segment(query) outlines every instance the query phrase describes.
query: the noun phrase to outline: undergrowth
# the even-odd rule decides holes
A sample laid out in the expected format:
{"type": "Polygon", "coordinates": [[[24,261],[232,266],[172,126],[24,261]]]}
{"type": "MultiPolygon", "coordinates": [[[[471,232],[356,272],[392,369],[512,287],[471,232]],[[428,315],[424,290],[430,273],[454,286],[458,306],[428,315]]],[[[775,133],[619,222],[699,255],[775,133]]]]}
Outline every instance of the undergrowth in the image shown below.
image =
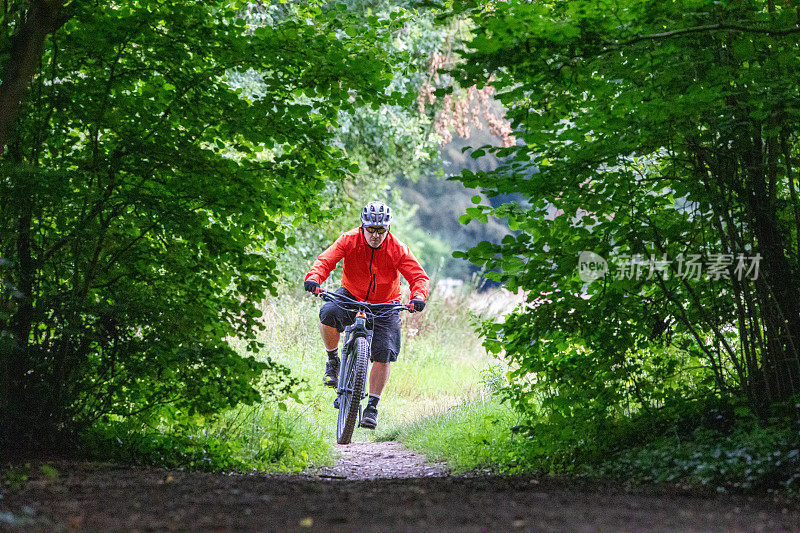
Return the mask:
{"type": "Polygon", "coordinates": [[[495,397],[482,401],[469,401],[439,415],[415,422],[399,430],[394,436],[410,447],[428,454],[429,459],[446,461],[455,472],[478,471],[577,476],[640,483],[669,483],[691,487],[705,487],[721,492],[777,491],[795,494],[800,491],[800,466],[797,422],[791,418],[774,418],[764,421],[748,416],[729,419],[720,425],[716,407],[709,407],[706,412],[712,416],[673,419],[668,425],[643,418],[631,420],[586,437],[577,448],[571,439],[560,437],[562,428],[538,426],[541,432],[520,432],[520,418],[495,397]]]}

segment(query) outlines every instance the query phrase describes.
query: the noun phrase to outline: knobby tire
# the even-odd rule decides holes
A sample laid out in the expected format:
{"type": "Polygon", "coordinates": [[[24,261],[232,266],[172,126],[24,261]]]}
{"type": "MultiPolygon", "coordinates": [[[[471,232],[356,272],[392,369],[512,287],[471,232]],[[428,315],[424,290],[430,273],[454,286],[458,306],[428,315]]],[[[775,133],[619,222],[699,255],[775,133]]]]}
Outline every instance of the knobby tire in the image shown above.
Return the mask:
{"type": "Polygon", "coordinates": [[[337,428],[337,444],[349,444],[359,415],[361,396],[366,382],[368,363],[368,347],[367,338],[359,337],[354,340],[353,351],[348,358],[346,381],[346,388],[350,388],[352,382],[352,393],[344,392],[340,404],[337,428]]]}

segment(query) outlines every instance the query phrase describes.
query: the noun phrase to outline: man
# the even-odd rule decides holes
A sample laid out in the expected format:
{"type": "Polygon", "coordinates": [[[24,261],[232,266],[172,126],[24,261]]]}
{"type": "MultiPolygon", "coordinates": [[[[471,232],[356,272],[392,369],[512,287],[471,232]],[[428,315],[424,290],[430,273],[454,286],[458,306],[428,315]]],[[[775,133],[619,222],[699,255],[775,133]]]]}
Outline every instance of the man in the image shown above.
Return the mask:
{"type": "MultiPolygon", "coordinates": [[[[424,310],[428,293],[429,278],[409,248],[390,233],[390,226],[393,219],[390,208],[382,202],[374,201],[365,206],[361,214],[362,225],[343,234],[317,258],[306,277],[304,284],[305,290],[317,294],[323,291],[319,285],[326,280],[340,260],[344,259],[342,285],[336,292],[358,300],[373,303],[396,302],[400,300],[400,273],[409,283],[411,288],[409,309],[412,313],[424,310]]],[[[363,413],[361,426],[373,430],[377,422],[377,405],[389,375],[391,362],[396,361],[400,348],[400,314],[396,310],[391,316],[375,320],[373,333],[368,404],[363,413]]],[[[354,319],[354,313],[345,311],[334,303],[328,301],[320,310],[321,334],[328,356],[324,381],[325,386],[335,387],[339,368],[338,346],[340,334],[354,319]]]]}

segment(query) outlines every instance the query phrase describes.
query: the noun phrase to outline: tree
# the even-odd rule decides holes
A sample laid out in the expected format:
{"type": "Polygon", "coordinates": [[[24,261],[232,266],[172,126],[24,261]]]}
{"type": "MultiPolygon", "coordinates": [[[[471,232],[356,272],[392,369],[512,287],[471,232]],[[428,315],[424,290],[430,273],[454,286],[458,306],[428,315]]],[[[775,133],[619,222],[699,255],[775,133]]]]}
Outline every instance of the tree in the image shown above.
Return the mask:
{"type": "Polygon", "coordinates": [[[3,73],[0,83],[0,156],[2,156],[11,129],[18,116],[26,92],[41,60],[47,36],[60,28],[72,15],[72,4],[62,1],[31,0],[30,2],[13,1],[4,3],[0,17],[4,31],[0,35],[3,42],[3,52],[0,56],[0,69],[3,73]]]}
{"type": "Polygon", "coordinates": [[[491,151],[511,159],[495,172],[465,172],[461,181],[493,195],[520,191],[530,200],[530,209],[511,203],[495,209],[480,205],[467,210],[467,220],[491,213],[506,217],[521,234],[471,249],[470,260],[501,269],[500,280],[529,291],[529,303],[500,324],[486,326],[487,346],[504,351],[519,367],[512,397],[523,409],[534,396],[547,397],[546,407],[564,417],[581,411],[596,420],[658,407],[671,398],[741,393],[759,412],[800,392],[800,270],[800,205],[797,194],[800,119],[798,65],[800,12],[789,4],[766,1],[706,2],[702,1],[650,2],[641,0],[515,2],[455,2],[455,11],[470,15],[477,29],[461,73],[464,83],[486,83],[490,77],[523,145],[491,151]],[[580,279],[579,256],[589,250],[619,266],[597,279],[580,279]],[[700,277],[686,276],[689,258],[706,269],[700,277]]]}
{"type": "Polygon", "coordinates": [[[347,34],[348,13],[343,9],[324,12],[310,3],[276,18],[271,25],[248,24],[236,3],[191,1],[172,3],[142,0],[131,2],[71,3],[72,17],[45,39],[42,59],[0,165],[0,275],[0,423],[4,449],[54,443],[105,419],[148,415],[157,423],[162,412],[209,413],[240,402],[251,402],[282,387],[280,368],[238,355],[226,341],[233,336],[246,339],[249,350],[257,350],[258,303],[273,287],[277,274],[265,247],[290,243],[280,222],[288,214],[320,219],[318,194],[330,180],[342,180],[351,163],[331,141],[340,112],[391,101],[384,91],[393,76],[386,53],[377,44],[389,35],[392,21],[378,21],[360,34],[347,34]],[[244,91],[240,77],[248,72],[260,78],[260,92],[244,91]]]}
{"type": "Polygon", "coordinates": [[[463,208],[476,193],[457,182],[441,179],[457,172],[466,164],[484,164],[489,158],[475,159],[463,156],[463,136],[477,136],[490,142],[507,142],[512,139],[502,134],[509,127],[490,95],[491,89],[459,88],[448,75],[438,73],[439,68],[450,68],[456,60],[453,43],[460,42],[459,35],[468,34],[464,24],[453,23],[445,27],[436,25],[434,10],[407,8],[410,2],[364,1],[345,1],[354,18],[354,31],[361,31],[361,25],[369,26],[371,18],[394,20],[400,26],[383,46],[395,66],[393,78],[388,90],[403,97],[395,105],[383,104],[377,109],[365,107],[341,113],[336,141],[359,166],[359,171],[345,183],[331,183],[325,193],[328,211],[338,216],[325,226],[300,224],[296,234],[298,245],[276,254],[280,268],[292,283],[303,276],[310,263],[341,231],[355,221],[361,208],[368,200],[379,199],[389,202],[401,217],[392,230],[414,249],[421,262],[431,274],[469,278],[470,263],[451,258],[453,248],[465,249],[485,238],[506,235],[507,228],[493,220],[491,225],[473,224],[466,231],[457,223],[463,208]],[[433,86],[454,92],[443,98],[436,98],[433,86]],[[451,129],[459,138],[444,144],[445,139],[453,137],[451,129]]]}
{"type": "MultiPolygon", "coordinates": [[[[430,55],[442,45],[443,34],[450,32],[437,27],[430,11],[405,9],[403,2],[372,1],[345,2],[354,19],[353,31],[360,32],[369,27],[372,19],[393,21],[398,26],[391,39],[381,44],[394,66],[393,78],[387,90],[399,96],[395,103],[385,103],[377,108],[363,107],[341,112],[334,143],[342,148],[352,160],[358,163],[358,170],[345,182],[328,184],[325,193],[325,210],[335,216],[324,225],[300,223],[295,233],[297,244],[275,255],[282,272],[293,283],[302,278],[315,257],[337,237],[342,230],[356,224],[363,205],[377,198],[389,202],[397,216],[392,231],[415,250],[418,258],[430,273],[440,272],[443,264],[454,261],[450,258],[451,248],[437,231],[437,226],[426,225],[425,206],[415,207],[418,197],[407,194],[429,175],[435,175],[441,166],[438,137],[433,130],[431,116],[419,113],[415,99],[427,75],[427,66],[430,55]]],[[[328,2],[328,8],[340,2],[328,2]]],[[[452,184],[463,190],[460,184],[452,184]]]]}

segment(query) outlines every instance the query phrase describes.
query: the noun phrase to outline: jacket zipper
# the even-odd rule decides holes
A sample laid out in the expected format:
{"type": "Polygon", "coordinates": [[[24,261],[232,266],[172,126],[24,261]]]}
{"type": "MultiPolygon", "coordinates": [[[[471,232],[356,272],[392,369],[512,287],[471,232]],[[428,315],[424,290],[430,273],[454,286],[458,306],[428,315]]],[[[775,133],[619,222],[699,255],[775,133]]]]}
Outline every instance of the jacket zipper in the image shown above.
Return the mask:
{"type": "Polygon", "coordinates": [[[370,291],[374,291],[373,286],[375,278],[375,277],[372,271],[372,266],[374,255],[374,249],[372,249],[371,252],[370,262],[369,264],[370,282],[367,293],[367,300],[369,297],[370,291]]]}

